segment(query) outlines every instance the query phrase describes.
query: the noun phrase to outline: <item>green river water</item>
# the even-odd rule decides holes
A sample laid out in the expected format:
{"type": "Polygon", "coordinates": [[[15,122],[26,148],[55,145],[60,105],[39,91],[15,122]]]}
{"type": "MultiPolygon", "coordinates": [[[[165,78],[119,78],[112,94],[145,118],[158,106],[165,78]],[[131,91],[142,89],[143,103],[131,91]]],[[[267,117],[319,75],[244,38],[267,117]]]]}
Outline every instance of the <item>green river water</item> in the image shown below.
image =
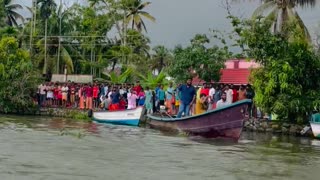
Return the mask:
{"type": "Polygon", "coordinates": [[[246,180],[250,179],[269,180],[281,179],[300,180],[318,179],[320,174],[320,141],[308,138],[301,138],[250,133],[244,132],[238,143],[198,139],[165,135],[158,131],[145,128],[105,125],[99,125],[92,123],[75,122],[57,118],[0,116],[0,174],[1,180],[60,180],[98,180],[102,179],[137,180],[149,179],[154,180],[203,180],[221,179],[228,180],[246,180]]]}

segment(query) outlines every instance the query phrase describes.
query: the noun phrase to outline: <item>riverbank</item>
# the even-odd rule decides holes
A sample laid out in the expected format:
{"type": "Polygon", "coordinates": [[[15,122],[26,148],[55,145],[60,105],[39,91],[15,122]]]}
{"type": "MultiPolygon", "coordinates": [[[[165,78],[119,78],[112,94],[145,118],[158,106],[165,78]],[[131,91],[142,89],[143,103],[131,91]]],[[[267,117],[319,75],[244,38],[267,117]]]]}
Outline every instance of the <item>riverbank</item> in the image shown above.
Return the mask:
{"type": "Polygon", "coordinates": [[[285,135],[298,136],[310,137],[314,137],[311,128],[309,130],[302,134],[301,133],[306,126],[306,125],[293,124],[277,121],[272,121],[264,119],[250,119],[244,122],[244,131],[254,132],[265,133],[281,134],[285,135]]]}
{"type": "Polygon", "coordinates": [[[58,117],[69,118],[78,120],[91,121],[91,120],[88,116],[88,110],[73,109],[65,108],[40,108],[36,113],[36,115],[54,117],[58,117]]]}

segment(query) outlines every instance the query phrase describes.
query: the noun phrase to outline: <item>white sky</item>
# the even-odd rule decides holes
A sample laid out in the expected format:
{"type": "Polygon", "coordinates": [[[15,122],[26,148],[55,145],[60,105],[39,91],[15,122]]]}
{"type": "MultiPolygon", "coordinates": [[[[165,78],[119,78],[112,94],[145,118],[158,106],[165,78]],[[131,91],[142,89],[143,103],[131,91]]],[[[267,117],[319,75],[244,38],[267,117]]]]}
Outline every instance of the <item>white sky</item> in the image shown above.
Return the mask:
{"type": "MultiPolygon", "coordinates": [[[[145,10],[156,18],[156,23],[153,23],[146,20],[147,30],[153,46],[160,44],[170,48],[172,48],[178,44],[187,44],[193,36],[198,33],[209,33],[209,29],[230,30],[231,26],[229,22],[226,18],[226,11],[223,5],[224,0],[148,0],[153,3],[145,10]]],[[[297,10],[311,33],[314,34],[316,30],[319,32],[320,28],[316,28],[320,25],[320,0],[318,0],[315,8],[308,8],[303,10],[298,8],[297,10]]],[[[232,12],[236,15],[243,17],[249,17],[255,9],[261,2],[261,0],[235,0],[231,5],[232,12]]],[[[14,1],[26,6],[31,6],[32,0],[16,0],[14,1]]],[[[86,3],[86,0],[62,0],[65,3],[70,5],[74,2],[86,3]]],[[[59,3],[61,0],[55,0],[59,3]]]]}

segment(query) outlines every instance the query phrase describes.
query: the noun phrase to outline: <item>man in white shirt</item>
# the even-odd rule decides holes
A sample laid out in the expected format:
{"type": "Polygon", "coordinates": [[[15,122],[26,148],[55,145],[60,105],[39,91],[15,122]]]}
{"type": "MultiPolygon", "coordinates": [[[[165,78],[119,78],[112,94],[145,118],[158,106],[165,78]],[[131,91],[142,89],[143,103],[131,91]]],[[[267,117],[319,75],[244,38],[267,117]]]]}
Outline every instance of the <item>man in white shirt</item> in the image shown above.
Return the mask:
{"type": "Polygon", "coordinates": [[[221,98],[217,103],[216,107],[219,108],[221,108],[229,105],[232,104],[228,102],[226,98],[227,98],[227,95],[224,91],[221,96],[221,98]]]}
{"type": "Polygon", "coordinates": [[[233,90],[229,88],[229,85],[226,85],[225,90],[226,96],[226,100],[230,105],[232,103],[233,99],[233,90]]]}
{"type": "Polygon", "coordinates": [[[209,100],[208,104],[209,102],[208,110],[212,110],[213,109],[214,97],[215,93],[215,89],[212,83],[211,86],[211,87],[209,91],[209,97],[208,102],[209,100]]]}

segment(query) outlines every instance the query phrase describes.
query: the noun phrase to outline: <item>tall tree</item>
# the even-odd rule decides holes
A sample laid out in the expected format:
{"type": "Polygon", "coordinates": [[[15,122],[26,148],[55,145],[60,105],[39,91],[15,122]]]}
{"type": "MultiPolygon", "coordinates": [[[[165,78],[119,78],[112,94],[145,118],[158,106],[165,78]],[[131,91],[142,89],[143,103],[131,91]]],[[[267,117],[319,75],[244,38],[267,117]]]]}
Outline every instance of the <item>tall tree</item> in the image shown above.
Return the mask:
{"type": "Polygon", "coordinates": [[[52,13],[53,12],[56,10],[57,6],[57,5],[54,0],[40,0],[37,2],[40,6],[40,14],[41,18],[45,21],[45,29],[44,46],[44,63],[43,74],[46,74],[47,72],[47,34],[48,20],[52,13]]]}
{"type": "Polygon", "coordinates": [[[31,110],[34,105],[31,97],[32,91],[38,82],[38,72],[34,68],[30,58],[29,53],[25,50],[19,48],[19,43],[15,38],[11,37],[5,37],[0,39],[0,105],[0,112],[22,112],[26,111],[31,110]]]}
{"type": "Polygon", "coordinates": [[[11,2],[14,0],[3,0],[5,16],[6,16],[6,21],[7,25],[11,26],[15,26],[18,27],[18,23],[17,20],[20,19],[22,21],[24,21],[24,19],[22,15],[17,12],[18,9],[23,9],[23,7],[19,4],[15,4],[11,2]]]}
{"type": "Polygon", "coordinates": [[[299,15],[295,9],[296,5],[302,6],[311,5],[309,6],[314,6],[316,0],[264,0],[262,5],[257,8],[254,12],[252,16],[254,18],[258,18],[262,16],[267,12],[269,13],[265,16],[268,18],[273,20],[274,21],[271,26],[271,30],[273,33],[277,32],[281,32],[285,34],[288,28],[288,25],[292,24],[293,21],[296,25],[296,28],[301,31],[302,31],[306,39],[310,42],[311,42],[311,37],[309,32],[299,15]]]}
{"type": "Polygon", "coordinates": [[[230,57],[230,53],[227,48],[222,48],[215,46],[211,47],[207,47],[210,42],[206,35],[197,34],[191,41],[191,45],[190,45],[185,48],[179,46],[175,48],[173,53],[174,57],[172,62],[168,68],[169,75],[174,78],[178,81],[182,82],[189,78],[198,76],[201,79],[209,82],[213,80],[213,81],[218,82],[220,78],[220,71],[224,66],[225,60],[230,57]]]}
{"type": "MultiPolygon", "coordinates": [[[[319,111],[320,107],[320,94],[318,90],[320,86],[320,56],[316,54],[313,47],[302,39],[298,38],[292,39],[281,33],[274,34],[267,30],[273,22],[269,19],[262,18],[258,21],[241,21],[237,18],[239,23],[234,25],[240,37],[239,41],[242,47],[246,47],[245,54],[249,57],[253,59],[264,66],[253,70],[251,76],[251,81],[255,90],[256,95],[254,100],[257,106],[267,113],[276,113],[281,120],[288,120],[294,122],[307,122],[309,114],[310,116],[313,110],[319,111]]],[[[295,31],[295,27],[291,27],[290,31],[295,31]]]]}
{"type": "Polygon", "coordinates": [[[172,56],[169,50],[165,47],[161,45],[160,45],[153,48],[154,54],[153,53],[151,61],[152,63],[152,69],[157,69],[160,73],[164,67],[168,65],[169,62],[172,58],[172,56]]]}
{"type": "Polygon", "coordinates": [[[150,2],[142,2],[142,0],[127,0],[126,5],[128,7],[128,11],[129,11],[126,17],[127,17],[127,22],[133,24],[131,25],[132,29],[136,28],[140,33],[143,29],[147,32],[146,26],[144,22],[142,17],[143,17],[153,22],[155,22],[155,18],[147,12],[143,10],[152,3],[150,2]]]}

